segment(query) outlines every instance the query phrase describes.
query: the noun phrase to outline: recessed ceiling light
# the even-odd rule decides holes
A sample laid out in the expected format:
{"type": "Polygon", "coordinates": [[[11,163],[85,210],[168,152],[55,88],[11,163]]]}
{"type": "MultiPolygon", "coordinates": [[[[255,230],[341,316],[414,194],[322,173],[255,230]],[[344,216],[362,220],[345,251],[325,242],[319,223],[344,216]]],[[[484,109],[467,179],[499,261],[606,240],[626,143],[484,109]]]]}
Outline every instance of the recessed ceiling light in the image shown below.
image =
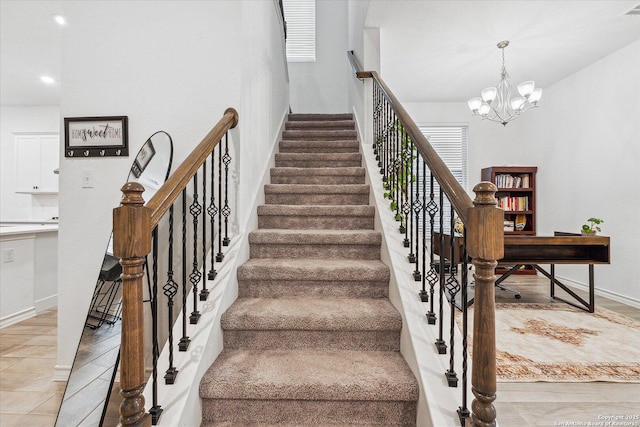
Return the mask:
{"type": "Polygon", "coordinates": [[[40,77],[40,79],[43,83],[48,84],[50,85],[55,83],[55,81],[52,77],[44,75],[40,77]]]}
{"type": "Polygon", "coordinates": [[[61,26],[62,26],[66,25],[66,21],[64,17],[65,16],[59,15],[61,14],[57,14],[53,16],[53,19],[61,26]]]}

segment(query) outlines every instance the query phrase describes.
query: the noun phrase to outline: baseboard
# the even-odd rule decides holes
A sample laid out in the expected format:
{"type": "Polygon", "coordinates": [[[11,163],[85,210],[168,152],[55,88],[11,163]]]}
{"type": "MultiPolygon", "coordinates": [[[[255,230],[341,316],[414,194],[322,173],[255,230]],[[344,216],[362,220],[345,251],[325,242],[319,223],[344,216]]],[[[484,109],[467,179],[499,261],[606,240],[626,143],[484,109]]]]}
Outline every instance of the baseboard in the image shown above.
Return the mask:
{"type": "MultiPolygon", "coordinates": [[[[640,300],[626,296],[610,291],[595,287],[595,294],[599,296],[607,298],[612,300],[635,308],[640,309],[640,300]]],[[[587,292],[589,291],[589,285],[563,276],[556,275],[558,279],[580,290],[587,292]]]]}
{"type": "Polygon", "coordinates": [[[32,307],[21,311],[11,314],[0,319],[0,329],[9,326],[37,315],[36,307],[32,307]]]}
{"type": "Polygon", "coordinates": [[[55,294],[37,301],[35,301],[35,309],[38,314],[42,312],[52,308],[57,307],[57,298],[58,298],[57,294],[55,294]]]}
{"type": "Polygon", "coordinates": [[[71,370],[72,367],[68,365],[55,365],[54,369],[53,380],[53,381],[60,382],[65,382],[68,380],[71,370]]]}

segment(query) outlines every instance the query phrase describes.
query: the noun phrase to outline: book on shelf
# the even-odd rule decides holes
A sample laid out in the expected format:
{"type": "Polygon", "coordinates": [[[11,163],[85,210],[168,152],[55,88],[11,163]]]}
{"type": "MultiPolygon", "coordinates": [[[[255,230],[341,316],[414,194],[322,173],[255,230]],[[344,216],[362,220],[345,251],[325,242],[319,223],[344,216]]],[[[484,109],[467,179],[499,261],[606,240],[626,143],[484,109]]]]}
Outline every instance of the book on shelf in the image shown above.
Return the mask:
{"type": "Polygon", "coordinates": [[[513,232],[515,229],[515,225],[514,221],[508,220],[504,220],[504,231],[507,232],[513,232]]]}
{"type": "Polygon", "coordinates": [[[529,206],[529,196],[504,196],[498,198],[498,206],[502,209],[506,211],[528,211],[530,207],[529,206]]]}
{"type": "Polygon", "coordinates": [[[497,174],[495,177],[495,185],[499,188],[529,188],[530,184],[530,179],[529,174],[514,175],[508,174],[497,174]]]}

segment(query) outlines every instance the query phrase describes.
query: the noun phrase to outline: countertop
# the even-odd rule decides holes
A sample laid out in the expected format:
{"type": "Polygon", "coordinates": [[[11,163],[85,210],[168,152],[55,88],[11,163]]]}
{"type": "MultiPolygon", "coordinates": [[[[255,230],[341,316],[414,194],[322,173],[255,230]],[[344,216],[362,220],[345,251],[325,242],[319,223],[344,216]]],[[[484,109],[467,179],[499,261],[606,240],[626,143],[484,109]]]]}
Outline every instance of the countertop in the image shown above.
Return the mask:
{"type": "Polygon", "coordinates": [[[43,223],[39,222],[33,223],[25,223],[17,225],[12,225],[16,222],[6,222],[2,221],[4,222],[0,222],[0,237],[24,234],[32,234],[50,232],[58,232],[58,226],[57,222],[53,223],[43,223]]]}

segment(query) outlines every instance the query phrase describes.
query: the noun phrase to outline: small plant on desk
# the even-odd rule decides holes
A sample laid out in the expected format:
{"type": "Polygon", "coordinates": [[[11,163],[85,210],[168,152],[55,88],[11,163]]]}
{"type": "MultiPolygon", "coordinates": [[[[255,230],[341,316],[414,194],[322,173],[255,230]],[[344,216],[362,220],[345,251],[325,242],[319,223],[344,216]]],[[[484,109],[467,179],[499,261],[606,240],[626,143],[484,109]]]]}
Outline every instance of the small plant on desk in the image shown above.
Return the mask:
{"type": "Polygon", "coordinates": [[[590,218],[587,220],[588,224],[586,224],[582,225],[582,234],[586,236],[593,236],[597,234],[597,232],[601,231],[601,229],[598,225],[604,222],[602,219],[596,218],[590,218]]]}

